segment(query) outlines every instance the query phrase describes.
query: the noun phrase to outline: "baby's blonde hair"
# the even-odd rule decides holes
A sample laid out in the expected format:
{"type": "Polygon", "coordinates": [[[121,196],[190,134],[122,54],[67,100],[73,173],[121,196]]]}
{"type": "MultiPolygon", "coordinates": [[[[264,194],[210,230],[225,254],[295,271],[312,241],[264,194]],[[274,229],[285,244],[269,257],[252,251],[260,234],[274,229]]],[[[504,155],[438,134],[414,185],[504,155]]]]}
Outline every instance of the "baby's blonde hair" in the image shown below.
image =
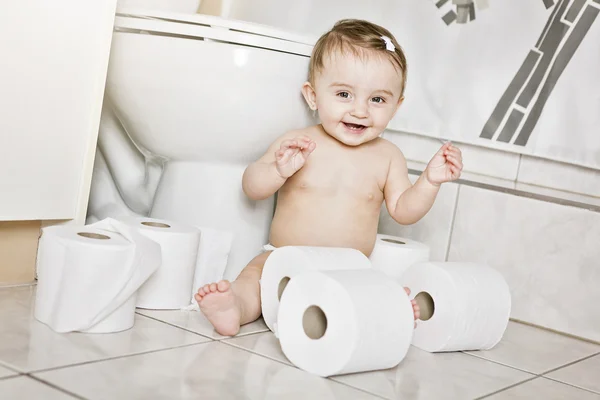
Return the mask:
{"type": "Polygon", "coordinates": [[[309,81],[314,84],[314,80],[316,73],[320,71],[324,65],[324,57],[337,51],[344,53],[349,50],[353,54],[360,57],[365,55],[365,50],[375,51],[387,56],[402,76],[402,87],[401,98],[405,90],[407,71],[407,63],[406,58],[402,49],[393,35],[386,29],[376,24],[364,20],[350,19],[344,19],[337,22],[332,29],[321,36],[315,45],[312,54],[309,66],[309,81]],[[390,39],[395,48],[393,51],[387,50],[386,43],[382,37],[383,35],[390,39]]]}

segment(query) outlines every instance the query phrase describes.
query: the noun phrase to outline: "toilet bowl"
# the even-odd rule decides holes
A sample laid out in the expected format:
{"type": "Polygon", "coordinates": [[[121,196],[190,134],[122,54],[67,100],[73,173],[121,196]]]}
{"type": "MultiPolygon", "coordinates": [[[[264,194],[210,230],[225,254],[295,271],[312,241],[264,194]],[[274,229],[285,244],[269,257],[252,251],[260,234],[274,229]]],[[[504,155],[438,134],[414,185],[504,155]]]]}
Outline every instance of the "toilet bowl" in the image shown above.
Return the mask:
{"type": "Polygon", "coordinates": [[[267,240],[274,208],[274,198],[257,202],[249,200],[242,191],[241,180],[246,166],[261,156],[276,138],[289,130],[305,127],[315,122],[301,95],[301,86],[307,77],[309,58],[315,40],[268,27],[205,15],[177,13],[165,11],[120,8],[116,15],[99,136],[100,162],[108,174],[98,174],[97,182],[93,180],[89,207],[90,211],[109,210],[113,214],[141,214],[231,232],[234,236],[225,275],[225,279],[234,279],[248,262],[257,255],[267,240]],[[105,183],[107,175],[115,180],[109,185],[105,183]],[[112,207],[118,203],[119,211],[112,207]]]}

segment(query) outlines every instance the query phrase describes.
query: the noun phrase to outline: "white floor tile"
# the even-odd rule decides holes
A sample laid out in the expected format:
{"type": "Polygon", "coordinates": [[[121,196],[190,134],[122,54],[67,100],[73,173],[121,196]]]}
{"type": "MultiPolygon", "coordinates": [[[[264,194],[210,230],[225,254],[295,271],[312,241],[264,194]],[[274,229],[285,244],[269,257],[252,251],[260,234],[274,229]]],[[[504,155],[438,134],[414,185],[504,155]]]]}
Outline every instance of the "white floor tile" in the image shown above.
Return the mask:
{"type": "MultiPolygon", "coordinates": [[[[333,377],[333,379],[378,395],[384,397],[394,399],[430,399],[448,398],[443,394],[454,393],[453,398],[472,398],[499,390],[512,384],[528,379],[531,375],[460,353],[438,354],[431,354],[412,347],[407,356],[395,369],[333,377]]],[[[260,334],[226,340],[227,343],[284,363],[292,365],[282,352],[278,341],[272,333],[260,334]]]]}
{"type": "Polygon", "coordinates": [[[553,372],[549,373],[547,377],[585,389],[596,392],[600,394],[600,355],[595,356],[590,358],[553,372]]]}
{"type": "Polygon", "coordinates": [[[600,395],[585,391],[566,385],[543,378],[537,378],[533,380],[519,385],[486,398],[492,400],[528,400],[532,399],[555,400],[600,400],[600,395]]]}
{"type": "MultiPolygon", "coordinates": [[[[138,309],[137,313],[151,317],[199,334],[218,340],[226,337],[216,333],[213,327],[200,311],[160,310],[148,310],[138,309]]],[[[252,323],[242,326],[240,332],[237,336],[241,336],[260,332],[264,332],[269,330],[261,317],[260,319],[252,323]]]]}
{"type": "Polygon", "coordinates": [[[28,372],[91,361],[210,341],[210,339],[165,324],[136,314],[135,325],[132,329],[122,332],[110,334],[83,334],[79,333],[59,334],[33,318],[33,308],[35,292],[35,287],[0,290],[0,362],[23,372],[28,372]]]}
{"type": "Polygon", "coordinates": [[[309,374],[283,364],[219,342],[213,342],[208,344],[204,344],[90,364],[35,374],[41,378],[79,395],[91,399],[156,399],[195,398],[206,400],[215,399],[221,400],[236,399],[280,399],[293,400],[316,399],[323,400],[376,399],[376,397],[341,384],[309,374]]]}
{"type": "Polygon", "coordinates": [[[32,399],[55,400],[71,400],[76,398],[28,377],[18,377],[0,381],[0,399],[20,399],[27,400],[32,399]]]}
{"type": "Polygon", "coordinates": [[[232,345],[275,360],[289,365],[293,365],[286,357],[281,349],[279,341],[272,332],[267,332],[235,338],[225,340],[224,342],[232,345]]]}
{"type": "Polygon", "coordinates": [[[593,354],[600,352],[600,346],[522,324],[511,321],[500,343],[494,348],[488,351],[468,352],[473,355],[536,374],[541,374],[545,372],[593,354]]]}
{"type": "Polygon", "coordinates": [[[390,399],[417,400],[462,399],[471,399],[485,395],[530,378],[530,374],[461,353],[430,353],[411,347],[406,357],[396,368],[385,370],[339,376],[332,379],[390,399]]]}

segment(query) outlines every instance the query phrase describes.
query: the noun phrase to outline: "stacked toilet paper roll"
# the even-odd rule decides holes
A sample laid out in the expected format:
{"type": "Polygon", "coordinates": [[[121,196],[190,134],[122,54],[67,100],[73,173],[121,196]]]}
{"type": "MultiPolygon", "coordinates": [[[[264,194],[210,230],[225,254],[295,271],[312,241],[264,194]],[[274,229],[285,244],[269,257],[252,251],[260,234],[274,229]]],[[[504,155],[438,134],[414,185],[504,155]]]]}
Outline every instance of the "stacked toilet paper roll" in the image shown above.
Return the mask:
{"type": "Polygon", "coordinates": [[[430,257],[430,250],[429,246],[417,241],[402,237],[388,235],[378,234],[373,251],[369,258],[372,264],[374,269],[378,270],[395,279],[399,280],[404,272],[415,263],[429,261],[430,257]]]}
{"type": "Polygon", "coordinates": [[[403,274],[401,284],[410,288],[411,292],[421,309],[421,316],[411,344],[428,352],[442,352],[491,349],[500,341],[508,324],[511,308],[511,299],[509,287],[501,274],[490,266],[473,263],[448,262],[427,262],[414,265],[403,274]]]}
{"type": "Polygon", "coordinates": [[[189,305],[197,259],[200,237],[200,230],[190,225],[160,219],[141,217],[122,217],[119,221],[135,230],[135,231],[159,244],[161,249],[161,258],[160,266],[157,270],[145,283],[139,290],[136,304],[138,308],[155,309],[179,309],[189,305]]]}
{"type": "Polygon", "coordinates": [[[334,375],[391,368],[399,364],[406,355],[413,335],[414,317],[412,306],[403,288],[394,280],[379,271],[371,269],[354,270],[316,271],[305,272],[292,278],[282,296],[278,314],[278,331],[281,348],[290,361],[303,370],[325,377],[334,375]]]}
{"type": "Polygon", "coordinates": [[[281,297],[287,284],[299,273],[312,270],[370,269],[371,265],[368,258],[358,250],[347,248],[296,246],[287,246],[276,249],[270,254],[265,263],[260,281],[262,313],[266,325],[277,335],[277,317],[281,297]]]}
{"type": "Polygon", "coordinates": [[[61,333],[77,331],[92,333],[105,333],[122,331],[133,327],[137,291],[142,285],[160,266],[161,249],[156,243],[133,232],[126,226],[114,220],[108,220],[101,223],[109,230],[93,227],[54,226],[43,229],[38,251],[37,266],[38,281],[34,314],[36,319],[49,326],[54,330],[61,333]]]}

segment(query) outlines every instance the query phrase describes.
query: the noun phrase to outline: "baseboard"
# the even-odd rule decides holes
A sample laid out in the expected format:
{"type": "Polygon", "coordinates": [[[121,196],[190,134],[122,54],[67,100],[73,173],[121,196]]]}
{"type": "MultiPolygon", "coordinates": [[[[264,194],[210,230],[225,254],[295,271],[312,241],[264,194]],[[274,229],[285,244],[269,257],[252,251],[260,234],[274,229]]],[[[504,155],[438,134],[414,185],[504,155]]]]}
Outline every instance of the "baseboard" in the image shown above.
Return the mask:
{"type": "Polygon", "coordinates": [[[34,282],[35,278],[35,271],[38,243],[40,235],[41,221],[0,221],[0,285],[26,284],[34,282]]]}

